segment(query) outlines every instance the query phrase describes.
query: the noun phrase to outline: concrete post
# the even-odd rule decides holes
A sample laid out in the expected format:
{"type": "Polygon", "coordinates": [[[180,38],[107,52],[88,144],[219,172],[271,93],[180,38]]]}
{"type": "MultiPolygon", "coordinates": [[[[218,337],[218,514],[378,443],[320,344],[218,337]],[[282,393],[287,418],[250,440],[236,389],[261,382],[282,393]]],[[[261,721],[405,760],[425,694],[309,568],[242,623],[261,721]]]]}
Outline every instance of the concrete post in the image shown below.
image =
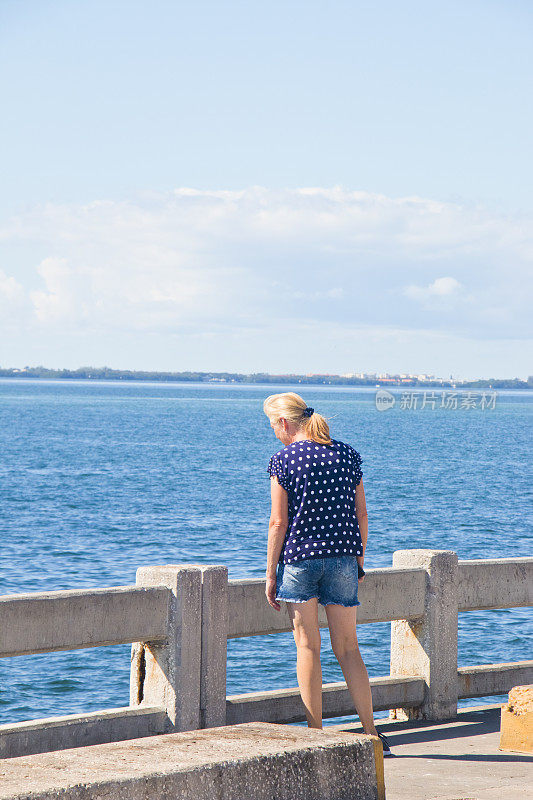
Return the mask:
{"type": "Polygon", "coordinates": [[[197,730],[200,726],[201,615],[202,589],[202,574],[200,564],[173,565],[140,567],[137,571],[136,584],[147,587],[164,586],[170,590],[168,620],[168,633],[166,643],[133,643],[132,658],[130,682],[130,705],[162,706],[167,712],[166,731],[171,732],[197,730]]]}
{"type": "Polygon", "coordinates": [[[228,607],[228,568],[224,565],[206,565],[201,567],[202,577],[201,681],[200,686],[200,728],[218,727],[226,725],[226,686],[228,607]]]}
{"type": "Polygon", "coordinates": [[[393,567],[400,568],[423,567],[427,573],[424,618],[417,620],[402,620],[392,622],[391,639],[391,676],[422,676],[426,682],[425,695],[422,705],[416,708],[392,709],[390,716],[395,719],[417,719],[440,720],[456,717],[457,711],[458,689],[457,656],[458,600],[457,582],[458,578],[458,555],[452,551],[424,550],[405,550],[393,552],[393,567]]]}

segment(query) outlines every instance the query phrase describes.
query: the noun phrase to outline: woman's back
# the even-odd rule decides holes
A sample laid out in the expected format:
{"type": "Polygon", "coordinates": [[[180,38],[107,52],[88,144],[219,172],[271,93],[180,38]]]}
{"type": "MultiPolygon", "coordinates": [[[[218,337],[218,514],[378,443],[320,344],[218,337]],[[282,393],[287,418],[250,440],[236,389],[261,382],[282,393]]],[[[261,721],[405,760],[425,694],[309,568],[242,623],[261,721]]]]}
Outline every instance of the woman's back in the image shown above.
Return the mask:
{"type": "Polygon", "coordinates": [[[363,549],[356,512],[355,493],[362,476],[360,454],[349,445],[338,440],[333,440],[328,444],[321,444],[309,439],[296,441],[284,447],[271,457],[268,467],[269,475],[275,476],[288,495],[288,527],[280,557],[286,563],[292,563],[307,558],[322,558],[343,555],[362,555],[363,549]]]}

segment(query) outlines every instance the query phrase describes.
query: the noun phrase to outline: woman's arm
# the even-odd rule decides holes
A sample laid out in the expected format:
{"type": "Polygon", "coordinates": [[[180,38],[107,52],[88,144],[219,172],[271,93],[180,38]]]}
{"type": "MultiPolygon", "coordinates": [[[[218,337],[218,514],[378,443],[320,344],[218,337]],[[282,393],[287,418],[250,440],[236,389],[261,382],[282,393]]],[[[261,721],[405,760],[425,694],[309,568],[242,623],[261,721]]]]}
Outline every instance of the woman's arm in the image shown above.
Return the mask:
{"type": "Polygon", "coordinates": [[[266,578],[275,578],[278,561],[280,556],[288,525],[288,493],[278,482],[274,475],[271,479],[271,511],[268,534],[267,559],[266,578]]]}
{"type": "Polygon", "coordinates": [[[368,517],[363,482],[362,477],[356,488],[355,500],[356,508],[356,514],[359,526],[363,547],[363,555],[356,558],[358,562],[362,567],[364,564],[364,557],[368,536],[368,517]]]}

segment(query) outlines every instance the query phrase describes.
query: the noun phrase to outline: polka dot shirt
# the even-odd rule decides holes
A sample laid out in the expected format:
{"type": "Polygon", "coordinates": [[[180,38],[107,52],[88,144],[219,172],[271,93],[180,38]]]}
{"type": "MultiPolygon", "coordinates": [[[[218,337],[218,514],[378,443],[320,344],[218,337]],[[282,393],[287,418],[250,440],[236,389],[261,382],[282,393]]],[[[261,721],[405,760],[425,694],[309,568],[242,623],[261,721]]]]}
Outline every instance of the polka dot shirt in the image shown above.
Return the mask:
{"type": "Polygon", "coordinates": [[[314,557],[319,558],[347,555],[362,555],[363,549],[355,507],[355,491],[362,478],[361,455],[349,445],[334,439],[330,445],[319,444],[311,440],[301,440],[286,446],[270,458],[268,471],[288,493],[289,523],[279,561],[291,563],[314,557]]]}

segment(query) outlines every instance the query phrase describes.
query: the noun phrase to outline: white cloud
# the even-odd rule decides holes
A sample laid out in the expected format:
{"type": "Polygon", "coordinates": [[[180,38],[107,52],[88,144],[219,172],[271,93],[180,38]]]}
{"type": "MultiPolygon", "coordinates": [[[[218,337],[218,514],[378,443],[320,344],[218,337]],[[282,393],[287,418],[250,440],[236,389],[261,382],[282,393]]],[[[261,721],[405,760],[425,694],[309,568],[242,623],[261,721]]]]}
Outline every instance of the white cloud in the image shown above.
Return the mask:
{"type": "Polygon", "coordinates": [[[11,302],[22,297],[23,293],[23,286],[12,276],[7,275],[4,271],[0,269],[0,302],[11,302]]]}
{"type": "Polygon", "coordinates": [[[533,257],[533,233],[523,219],[517,220],[483,210],[416,197],[395,198],[337,187],[276,190],[254,187],[240,191],[205,191],[183,188],[164,194],[147,193],[130,202],[103,200],[83,205],[48,204],[11,219],[0,231],[5,265],[15,253],[21,268],[0,274],[0,296],[17,295],[23,307],[20,325],[34,336],[47,337],[47,331],[63,335],[106,334],[111,344],[115,335],[135,336],[160,334],[206,341],[219,334],[256,335],[267,343],[281,342],[289,320],[293,336],[304,336],[310,347],[325,327],[336,332],[342,344],[342,330],[366,332],[372,342],[395,331],[427,331],[467,339],[521,339],[528,334],[531,301],[527,297],[533,257]]]}
{"type": "Polygon", "coordinates": [[[439,297],[449,296],[457,292],[461,287],[461,283],[452,277],[448,276],[435,279],[432,283],[424,287],[413,285],[407,286],[403,293],[407,296],[416,299],[425,299],[436,296],[439,297]]]}
{"type": "Polygon", "coordinates": [[[31,291],[30,298],[34,307],[35,315],[39,321],[45,323],[57,320],[75,319],[80,317],[83,305],[83,296],[79,279],[68,265],[65,258],[45,258],[37,267],[37,271],[45,283],[45,290],[31,291]]]}

